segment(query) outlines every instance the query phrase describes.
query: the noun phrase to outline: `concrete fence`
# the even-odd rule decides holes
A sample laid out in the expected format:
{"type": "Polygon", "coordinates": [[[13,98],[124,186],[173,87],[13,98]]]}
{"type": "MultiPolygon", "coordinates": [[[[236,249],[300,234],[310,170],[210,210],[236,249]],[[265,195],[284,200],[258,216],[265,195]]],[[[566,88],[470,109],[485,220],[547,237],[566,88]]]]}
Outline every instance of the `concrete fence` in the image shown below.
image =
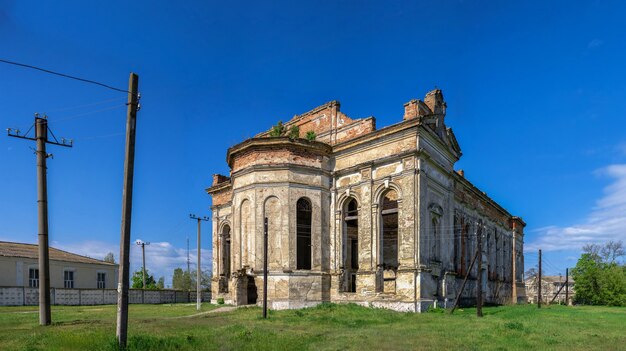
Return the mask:
{"type": "MultiPolygon", "coordinates": [[[[113,304],[117,304],[117,291],[114,289],[78,289],[50,288],[51,303],[54,305],[92,305],[113,304]]],[[[175,303],[196,302],[196,291],[191,292],[176,290],[155,290],[129,289],[129,303],[134,304],[154,304],[175,303]]],[[[0,306],[9,306],[38,305],[39,295],[39,288],[19,287],[0,287],[0,306]]],[[[202,291],[202,302],[209,302],[212,294],[208,291],[202,291]]]]}

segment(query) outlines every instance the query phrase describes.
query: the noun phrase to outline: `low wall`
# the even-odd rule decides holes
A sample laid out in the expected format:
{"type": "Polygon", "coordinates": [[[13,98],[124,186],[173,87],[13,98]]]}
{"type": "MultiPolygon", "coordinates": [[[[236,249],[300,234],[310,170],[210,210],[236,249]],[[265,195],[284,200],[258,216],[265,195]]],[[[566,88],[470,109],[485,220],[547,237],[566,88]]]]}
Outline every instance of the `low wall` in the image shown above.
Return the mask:
{"type": "MultiPolygon", "coordinates": [[[[54,305],[92,305],[113,304],[117,304],[117,291],[114,289],[76,289],[50,288],[51,303],[54,305]]],[[[129,289],[129,303],[134,304],[152,304],[175,303],[196,302],[196,291],[191,292],[175,290],[155,290],[129,289]]],[[[9,306],[38,305],[39,293],[38,288],[18,287],[0,287],[0,306],[9,306]]],[[[203,302],[207,302],[211,300],[211,292],[203,290],[201,298],[203,302]]]]}

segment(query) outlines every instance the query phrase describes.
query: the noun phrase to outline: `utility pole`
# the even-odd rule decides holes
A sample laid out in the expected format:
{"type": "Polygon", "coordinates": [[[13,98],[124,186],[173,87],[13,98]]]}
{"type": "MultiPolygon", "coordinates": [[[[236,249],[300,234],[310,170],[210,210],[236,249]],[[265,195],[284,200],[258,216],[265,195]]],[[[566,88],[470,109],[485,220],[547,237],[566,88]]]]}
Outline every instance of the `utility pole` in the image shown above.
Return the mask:
{"type": "Polygon", "coordinates": [[[197,272],[196,276],[197,276],[196,288],[197,302],[196,306],[198,311],[202,310],[201,309],[201,221],[207,221],[210,219],[206,216],[202,217],[198,217],[194,214],[190,214],[190,219],[197,219],[197,241],[198,245],[197,250],[197,272]]]}
{"type": "Polygon", "coordinates": [[[127,103],[127,116],[124,170],[122,216],[120,244],[120,261],[118,283],[116,334],[119,348],[125,349],[127,345],[129,285],[130,247],[131,227],[132,199],[134,168],[136,125],[136,114],[139,109],[138,76],[134,73],[130,73],[127,103]]]}
{"type": "Polygon", "coordinates": [[[538,308],[541,308],[541,304],[542,296],[541,297],[542,291],[542,283],[541,285],[542,277],[542,256],[541,258],[542,253],[541,249],[539,249],[538,254],[538,308]]]}
{"type": "Polygon", "coordinates": [[[142,284],[144,291],[147,287],[146,286],[146,273],[145,254],[145,247],[146,245],[150,245],[150,242],[142,242],[141,240],[137,240],[136,244],[140,246],[141,246],[142,250],[142,276],[143,284],[142,284]]]}
{"type": "Polygon", "coordinates": [[[569,306],[569,299],[568,282],[568,276],[569,276],[568,272],[568,268],[566,268],[566,272],[565,289],[565,305],[568,306],[569,306]]]}
{"type": "Polygon", "coordinates": [[[482,285],[483,281],[482,276],[482,264],[483,260],[482,247],[482,220],[477,223],[478,227],[477,232],[477,253],[478,257],[477,276],[477,295],[476,299],[477,303],[477,317],[483,317],[482,310],[482,306],[483,302],[482,295],[482,285]]]}
{"type": "Polygon", "coordinates": [[[471,271],[478,256],[479,252],[477,251],[474,256],[466,274],[464,280],[458,293],[457,294],[454,305],[449,314],[453,314],[454,310],[455,310],[459,303],[459,300],[461,296],[469,276],[471,271]]]}
{"type": "Polygon", "coordinates": [[[267,317],[267,288],[268,284],[267,280],[268,272],[268,219],[266,216],[264,219],[264,249],[263,274],[264,278],[263,283],[263,318],[266,319],[267,317]]]}
{"type": "Polygon", "coordinates": [[[49,255],[48,232],[48,212],[47,189],[47,172],[46,159],[53,156],[46,153],[46,144],[50,144],[68,147],[72,147],[72,140],[67,140],[62,138],[60,143],[50,130],[48,126],[47,116],[39,117],[39,114],[35,114],[35,137],[28,137],[28,130],[25,135],[20,135],[19,129],[7,128],[8,136],[13,137],[36,141],[37,171],[37,185],[38,193],[37,197],[38,209],[38,254],[39,286],[39,316],[40,326],[51,325],[50,294],[49,255]],[[48,140],[48,131],[50,132],[55,141],[48,140]]]}

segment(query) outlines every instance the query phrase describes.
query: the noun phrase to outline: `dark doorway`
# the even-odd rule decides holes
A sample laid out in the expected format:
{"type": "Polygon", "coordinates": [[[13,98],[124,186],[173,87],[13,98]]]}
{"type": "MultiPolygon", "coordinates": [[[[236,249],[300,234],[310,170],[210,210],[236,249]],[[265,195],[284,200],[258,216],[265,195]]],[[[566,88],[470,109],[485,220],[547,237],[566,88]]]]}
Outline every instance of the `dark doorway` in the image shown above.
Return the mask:
{"type": "Polygon", "coordinates": [[[253,276],[248,276],[247,279],[248,283],[247,284],[247,303],[250,304],[256,304],[257,302],[258,295],[257,294],[257,288],[255,282],[255,280],[253,276]]]}

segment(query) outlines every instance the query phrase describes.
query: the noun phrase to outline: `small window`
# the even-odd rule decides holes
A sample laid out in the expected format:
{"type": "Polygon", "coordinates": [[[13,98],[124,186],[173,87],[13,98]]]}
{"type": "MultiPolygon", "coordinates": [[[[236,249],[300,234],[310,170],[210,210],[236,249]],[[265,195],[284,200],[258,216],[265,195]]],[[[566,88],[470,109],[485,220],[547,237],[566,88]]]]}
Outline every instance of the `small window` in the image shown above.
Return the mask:
{"type": "Polygon", "coordinates": [[[97,288],[101,289],[105,289],[106,285],[105,280],[106,282],[106,273],[97,272],[97,288]]]}
{"type": "Polygon", "coordinates": [[[74,288],[74,273],[75,272],[66,270],[65,272],[64,270],[64,288],[74,288]]]}
{"type": "Polygon", "coordinates": [[[39,286],[39,273],[38,269],[34,268],[30,268],[29,271],[29,287],[32,288],[38,288],[39,286]]]}

